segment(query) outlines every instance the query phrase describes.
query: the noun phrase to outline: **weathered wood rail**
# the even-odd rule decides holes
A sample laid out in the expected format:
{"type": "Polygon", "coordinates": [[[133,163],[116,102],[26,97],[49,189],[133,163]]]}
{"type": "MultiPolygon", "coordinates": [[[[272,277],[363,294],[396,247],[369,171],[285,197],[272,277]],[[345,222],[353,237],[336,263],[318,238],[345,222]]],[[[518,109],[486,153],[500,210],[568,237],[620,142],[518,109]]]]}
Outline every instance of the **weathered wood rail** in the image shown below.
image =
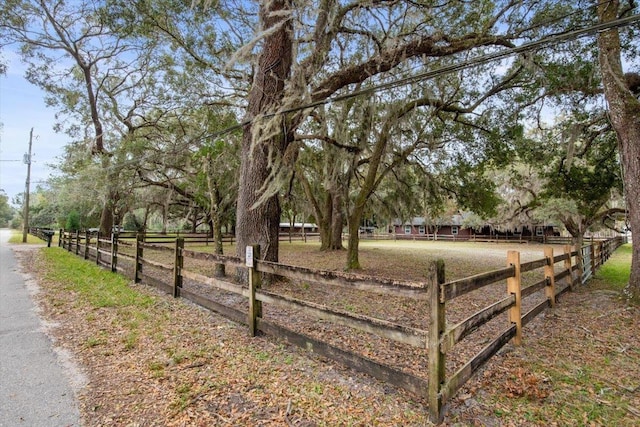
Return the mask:
{"type": "Polygon", "coordinates": [[[134,264],[132,280],[155,286],[175,297],[182,297],[240,323],[248,325],[251,335],[261,332],[276,336],[411,392],[428,400],[432,420],[437,423],[442,421],[446,402],[494,355],[509,342],[519,346],[523,336],[523,327],[546,309],[555,305],[558,297],[582,283],[606,261],[617,247],[624,243],[622,238],[593,242],[581,248],[565,246],[561,254],[554,254],[554,247],[545,247],[543,258],[521,264],[519,251],[509,251],[505,268],[449,282],[444,281],[444,262],[432,263],[426,282],[399,281],[328,271],[320,271],[259,260],[259,247],[251,247],[254,254],[243,259],[193,251],[185,248],[186,238],[179,237],[170,242],[146,241],[139,234],[133,243],[122,241],[115,234],[106,239],[99,235],[60,230],[60,247],[117,272],[126,272],[117,264],[120,258],[134,264]],[[425,350],[428,354],[428,379],[422,378],[292,330],[263,317],[263,303],[302,313],[312,318],[324,320],[425,350]],[[430,305],[429,328],[425,330],[334,308],[261,289],[261,275],[359,290],[380,296],[393,295],[424,301],[430,305]],[[472,337],[475,330],[503,313],[507,313],[508,321],[504,330],[446,379],[445,366],[447,357],[462,340],[472,337]],[[501,281],[506,281],[506,296],[454,324],[447,324],[446,305],[455,299],[501,281]],[[183,264],[186,257],[247,271],[248,283],[241,284],[186,269],[183,264]],[[248,299],[248,312],[244,312],[182,287],[184,278],[220,290],[248,299]],[[522,299],[545,290],[532,308],[523,313],[522,299]],[[173,262],[169,264],[150,259],[146,252],[165,253],[173,262]],[[522,285],[522,273],[537,273],[540,279],[526,286],[522,285]],[[146,273],[147,268],[159,269],[166,280],[161,280],[146,273]],[[129,246],[129,254],[117,252],[119,245],[129,246]]]}
{"type": "MultiPolygon", "coordinates": [[[[214,241],[212,236],[208,233],[192,233],[176,232],[170,233],[150,232],[140,233],[128,231],[118,232],[118,240],[133,241],[140,236],[144,242],[161,244],[164,243],[173,243],[178,238],[182,238],[186,242],[195,244],[196,243],[203,243],[206,245],[212,244],[214,241]]],[[[228,234],[222,237],[222,243],[234,243],[234,235],[228,234]]]]}
{"type": "MultiPolygon", "coordinates": [[[[563,245],[572,243],[572,237],[554,236],[539,236],[535,235],[531,236],[511,235],[483,235],[479,234],[463,235],[435,234],[413,234],[391,233],[364,233],[360,235],[360,240],[391,240],[414,241],[432,241],[455,242],[477,242],[500,243],[533,243],[553,245],[563,245]]],[[[597,241],[602,241],[608,239],[597,239],[597,241]]],[[[344,240],[349,236],[345,233],[344,240]]]]}

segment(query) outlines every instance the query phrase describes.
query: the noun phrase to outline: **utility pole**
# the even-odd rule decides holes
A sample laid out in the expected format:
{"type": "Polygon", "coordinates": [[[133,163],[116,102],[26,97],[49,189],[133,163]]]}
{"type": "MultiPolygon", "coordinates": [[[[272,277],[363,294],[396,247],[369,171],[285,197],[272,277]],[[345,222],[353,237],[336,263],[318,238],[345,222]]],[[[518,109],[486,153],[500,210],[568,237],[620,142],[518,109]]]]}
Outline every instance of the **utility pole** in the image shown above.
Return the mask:
{"type": "Polygon", "coordinates": [[[24,161],[27,165],[27,174],[25,187],[24,206],[24,212],[23,217],[24,221],[22,242],[25,243],[27,242],[27,237],[29,226],[29,204],[30,182],[30,174],[31,166],[32,148],[33,132],[33,128],[31,128],[29,142],[28,154],[25,154],[24,161]]]}

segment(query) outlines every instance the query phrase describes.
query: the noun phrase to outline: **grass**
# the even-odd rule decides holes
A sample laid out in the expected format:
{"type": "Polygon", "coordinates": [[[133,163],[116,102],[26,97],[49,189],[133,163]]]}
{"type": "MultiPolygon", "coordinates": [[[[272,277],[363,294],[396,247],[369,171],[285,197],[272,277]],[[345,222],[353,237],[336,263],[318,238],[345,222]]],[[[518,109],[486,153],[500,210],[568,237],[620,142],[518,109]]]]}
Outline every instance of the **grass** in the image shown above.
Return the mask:
{"type": "MultiPolygon", "coordinates": [[[[19,230],[12,230],[12,234],[9,239],[8,243],[15,244],[22,244],[23,233],[19,230]]],[[[27,240],[26,244],[46,244],[46,242],[35,236],[28,234],[27,236],[27,240]]]]}
{"type": "Polygon", "coordinates": [[[608,287],[612,290],[621,290],[629,283],[630,273],[630,268],[632,253],[632,244],[625,244],[616,250],[609,260],[607,261],[595,275],[595,279],[598,283],[602,282],[601,286],[608,287]]]}
{"type": "MultiPolygon", "coordinates": [[[[117,325],[111,326],[123,328],[123,333],[118,338],[125,351],[132,351],[138,347],[142,331],[148,329],[155,330],[162,327],[159,323],[148,321],[148,310],[156,304],[156,298],[141,293],[130,286],[130,280],[118,274],[114,274],[99,267],[62,249],[56,247],[41,250],[41,255],[45,262],[47,267],[44,272],[44,278],[48,280],[59,284],[64,291],[77,295],[81,301],[75,305],[79,308],[82,304],[91,307],[92,311],[86,314],[85,318],[88,323],[101,323],[104,319],[97,310],[109,308],[117,311],[117,325]]],[[[101,347],[110,348],[111,344],[103,329],[96,334],[88,337],[83,345],[87,348],[101,347]]]]}
{"type": "Polygon", "coordinates": [[[55,267],[47,271],[46,278],[64,284],[68,290],[76,292],[85,299],[94,307],[136,307],[143,308],[154,304],[156,299],[141,294],[130,287],[128,279],[121,275],[110,273],[97,266],[58,248],[52,248],[42,252],[43,256],[48,264],[55,267]]]}

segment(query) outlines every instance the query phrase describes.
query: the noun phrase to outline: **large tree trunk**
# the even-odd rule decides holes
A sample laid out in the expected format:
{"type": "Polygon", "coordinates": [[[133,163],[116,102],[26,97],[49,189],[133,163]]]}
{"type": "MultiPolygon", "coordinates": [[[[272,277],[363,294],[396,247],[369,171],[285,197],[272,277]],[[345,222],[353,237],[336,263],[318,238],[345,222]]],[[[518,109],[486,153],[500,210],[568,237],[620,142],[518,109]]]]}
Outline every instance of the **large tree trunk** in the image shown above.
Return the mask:
{"type": "Polygon", "coordinates": [[[326,190],[324,203],[319,202],[317,198],[306,179],[303,175],[299,175],[301,183],[305,192],[307,198],[312,206],[314,214],[319,230],[321,244],[320,251],[339,250],[343,250],[342,239],[342,230],[344,221],[343,206],[343,199],[341,194],[342,188],[326,190]]]}
{"type": "MultiPolygon", "coordinates": [[[[217,208],[213,208],[211,215],[211,221],[213,236],[214,248],[215,254],[219,255],[223,255],[222,225],[219,213],[217,208]]],[[[214,272],[214,276],[219,277],[225,276],[225,264],[216,264],[214,272]]]]}
{"type": "Polygon", "coordinates": [[[346,268],[349,270],[358,269],[362,268],[359,262],[359,236],[360,226],[363,217],[366,204],[366,199],[361,193],[354,204],[353,210],[349,213],[348,222],[348,229],[349,233],[347,251],[347,263],[346,268]]]}
{"type": "Polygon", "coordinates": [[[100,231],[103,236],[111,236],[113,230],[114,224],[114,220],[117,219],[115,211],[115,207],[119,201],[119,197],[118,192],[113,190],[109,190],[104,204],[102,209],[100,223],[100,231]]]}
{"type": "MultiPolygon", "coordinates": [[[[606,31],[600,32],[598,36],[599,60],[604,88],[605,97],[609,106],[609,115],[611,123],[617,134],[620,154],[623,168],[625,196],[633,238],[632,260],[630,281],[628,285],[629,296],[636,301],[640,300],[640,146],[640,102],[626,85],[621,62],[621,46],[618,28],[613,28],[606,31]]],[[[608,2],[602,2],[598,4],[598,13],[601,22],[609,22],[617,18],[619,2],[615,0],[608,2]]]]}
{"type": "Polygon", "coordinates": [[[148,205],[145,206],[143,220],[141,228],[139,228],[135,231],[142,232],[146,232],[147,228],[148,220],[150,212],[150,206],[148,205]]]}
{"type": "Polygon", "coordinates": [[[168,222],[168,220],[169,200],[167,199],[162,206],[162,223],[161,234],[165,235],[167,234],[168,222]]]}
{"type": "MultiPolygon", "coordinates": [[[[204,165],[207,178],[207,187],[209,198],[209,215],[208,220],[211,234],[213,238],[215,254],[219,255],[223,255],[222,227],[221,208],[222,200],[223,198],[220,192],[220,187],[213,178],[212,161],[211,156],[208,156],[204,165]]],[[[225,276],[225,265],[220,263],[215,265],[214,276],[219,277],[225,276]]]]}
{"type": "Polygon", "coordinates": [[[194,202],[192,217],[191,218],[191,233],[195,234],[197,232],[198,220],[198,210],[197,205],[196,207],[194,202]]]}
{"type": "Polygon", "coordinates": [[[349,233],[347,251],[347,264],[346,266],[348,270],[360,269],[361,267],[359,260],[359,228],[362,215],[355,212],[349,216],[348,229],[349,233]]]}
{"type": "Polygon", "coordinates": [[[331,230],[329,250],[343,250],[344,248],[342,244],[342,234],[344,219],[344,213],[343,198],[340,193],[341,189],[337,189],[331,194],[332,204],[331,230]]]}
{"type": "Polygon", "coordinates": [[[282,11],[291,8],[288,0],[275,0],[260,3],[260,15],[263,31],[278,27],[264,38],[262,50],[258,58],[258,63],[249,97],[246,119],[259,121],[245,126],[243,130],[239,190],[237,206],[237,255],[244,258],[246,245],[260,244],[261,258],[271,261],[278,261],[278,236],[281,210],[277,194],[258,204],[263,186],[269,176],[271,169],[269,157],[277,158],[284,152],[290,135],[263,135],[257,130],[261,123],[258,116],[264,113],[275,111],[282,98],[285,81],[290,73],[292,58],[292,22],[282,11]]]}
{"type": "Polygon", "coordinates": [[[114,223],[113,209],[113,205],[114,201],[110,197],[110,193],[108,198],[105,202],[102,209],[100,221],[100,233],[104,236],[110,236],[112,232],[114,223]]]}
{"type": "Polygon", "coordinates": [[[318,225],[320,237],[320,244],[321,242],[320,251],[326,251],[330,249],[331,233],[331,228],[326,221],[319,221],[317,225],[318,225]]]}

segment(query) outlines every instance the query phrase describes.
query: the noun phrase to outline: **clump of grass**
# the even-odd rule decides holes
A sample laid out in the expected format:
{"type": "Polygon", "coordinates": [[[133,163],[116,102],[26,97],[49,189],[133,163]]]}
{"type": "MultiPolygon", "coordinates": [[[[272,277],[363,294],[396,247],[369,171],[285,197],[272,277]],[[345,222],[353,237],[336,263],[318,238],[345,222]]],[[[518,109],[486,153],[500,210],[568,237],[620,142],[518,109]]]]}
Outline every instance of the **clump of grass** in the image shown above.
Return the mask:
{"type": "Polygon", "coordinates": [[[184,383],[177,386],[176,389],[177,398],[175,402],[171,406],[180,411],[184,410],[189,404],[192,398],[193,394],[192,385],[187,383],[184,383]]]}
{"type": "Polygon", "coordinates": [[[86,339],[85,346],[89,348],[98,347],[96,346],[104,345],[108,342],[104,336],[92,336],[86,339]]]}
{"type": "Polygon", "coordinates": [[[165,374],[165,363],[163,363],[159,361],[151,361],[148,365],[149,370],[151,371],[154,378],[163,378],[165,374]]]}
{"type": "Polygon", "coordinates": [[[135,349],[137,346],[139,339],[139,331],[138,331],[134,329],[130,331],[127,335],[124,340],[124,346],[125,350],[129,351],[135,349]]]}

